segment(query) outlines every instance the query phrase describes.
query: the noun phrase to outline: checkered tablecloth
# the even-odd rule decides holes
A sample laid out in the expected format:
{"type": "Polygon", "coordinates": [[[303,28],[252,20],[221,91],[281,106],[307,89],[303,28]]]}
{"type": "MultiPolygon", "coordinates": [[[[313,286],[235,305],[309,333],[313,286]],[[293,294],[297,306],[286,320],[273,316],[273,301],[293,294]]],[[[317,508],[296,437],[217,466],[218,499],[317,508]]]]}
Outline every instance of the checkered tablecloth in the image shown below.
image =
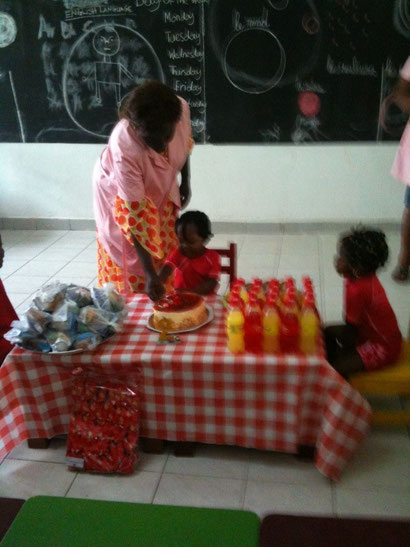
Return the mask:
{"type": "Polygon", "coordinates": [[[311,356],[295,355],[268,356],[247,354],[233,355],[226,349],[225,312],[217,296],[207,300],[214,313],[214,319],[199,330],[181,335],[181,344],[157,345],[158,335],[146,328],[152,306],[146,296],[138,295],[129,304],[129,314],[124,330],[92,351],[68,355],[52,355],[27,352],[16,348],[9,355],[0,370],[0,458],[27,438],[49,438],[68,431],[72,372],[79,367],[97,374],[121,376],[133,384],[139,378],[141,421],[140,436],[162,439],[233,445],[296,453],[299,445],[314,445],[316,449],[316,467],[328,477],[337,481],[343,468],[367,432],[371,416],[370,406],[354,389],[333,370],[322,355],[311,356]]]}

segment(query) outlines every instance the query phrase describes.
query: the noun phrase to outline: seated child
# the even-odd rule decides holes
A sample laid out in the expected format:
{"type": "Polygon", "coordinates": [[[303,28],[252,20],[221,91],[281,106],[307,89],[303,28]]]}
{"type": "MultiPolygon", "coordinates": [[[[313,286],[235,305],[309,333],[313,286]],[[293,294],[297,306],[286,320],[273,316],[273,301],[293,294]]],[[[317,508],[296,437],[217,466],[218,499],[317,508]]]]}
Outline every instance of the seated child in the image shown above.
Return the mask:
{"type": "MultiPolygon", "coordinates": [[[[11,348],[12,350],[13,345],[3,338],[4,335],[10,328],[11,321],[19,319],[6,294],[2,281],[0,280],[0,367],[11,348]]],[[[4,250],[2,246],[2,240],[0,234],[0,268],[3,266],[4,250]]]]}
{"type": "Polygon", "coordinates": [[[383,232],[360,227],[346,234],[339,240],[338,255],[335,260],[336,271],[344,278],[344,304],[345,324],[326,327],[324,332],[328,361],[344,378],[355,372],[380,369],[394,363],[398,359],[401,349],[402,338],[395,315],[382,286],[376,275],[377,269],[385,264],[388,257],[388,249],[383,232]]]}
{"type": "Polygon", "coordinates": [[[201,295],[205,295],[215,292],[218,286],[220,274],[220,256],[216,251],[207,249],[205,245],[212,236],[210,220],[205,213],[198,211],[188,211],[175,221],[175,229],[178,240],[178,248],[169,255],[159,273],[160,280],[163,284],[175,269],[174,286],[175,290],[184,290],[197,293],[201,295]]]}

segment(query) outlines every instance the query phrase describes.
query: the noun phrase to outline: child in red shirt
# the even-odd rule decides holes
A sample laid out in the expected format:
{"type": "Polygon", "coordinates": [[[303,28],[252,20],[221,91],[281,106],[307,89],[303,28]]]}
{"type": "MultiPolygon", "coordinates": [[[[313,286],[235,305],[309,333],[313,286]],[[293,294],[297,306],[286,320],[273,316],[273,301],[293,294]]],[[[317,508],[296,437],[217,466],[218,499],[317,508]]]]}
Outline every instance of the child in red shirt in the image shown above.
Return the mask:
{"type": "Polygon", "coordinates": [[[188,211],[175,221],[175,229],[178,240],[178,248],[169,255],[160,271],[159,278],[163,284],[175,270],[174,285],[175,290],[184,290],[197,293],[201,295],[205,295],[215,292],[218,286],[220,274],[220,256],[216,251],[207,249],[205,245],[213,235],[211,231],[211,225],[209,219],[205,213],[198,211],[188,211]]]}
{"type": "Polygon", "coordinates": [[[376,275],[376,270],[386,262],[388,257],[388,249],[383,232],[362,227],[353,230],[340,239],[338,255],[335,260],[336,271],[344,277],[344,300],[345,324],[326,327],[324,331],[328,360],[341,375],[346,377],[353,373],[380,369],[394,363],[398,358],[401,350],[402,338],[395,315],[382,286],[376,275]]]}
{"type": "MultiPolygon", "coordinates": [[[[2,281],[0,280],[0,367],[11,348],[12,350],[13,345],[3,338],[4,335],[10,328],[11,321],[19,319],[6,294],[2,281]]],[[[0,234],[0,268],[3,266],[4,252],[2,245],[2,240],[0,234]]]]}

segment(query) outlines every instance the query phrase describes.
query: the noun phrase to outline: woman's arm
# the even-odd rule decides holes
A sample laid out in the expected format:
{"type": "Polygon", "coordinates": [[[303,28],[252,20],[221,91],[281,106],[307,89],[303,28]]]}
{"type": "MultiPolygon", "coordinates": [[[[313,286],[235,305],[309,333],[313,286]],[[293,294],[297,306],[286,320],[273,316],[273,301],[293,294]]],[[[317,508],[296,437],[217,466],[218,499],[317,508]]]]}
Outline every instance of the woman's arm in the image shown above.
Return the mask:
{"type": "Polygon", "coordinates": [[[188,205],[191,198],[190,175],[190,157],[188,156],[184,165],[181,170],[181,183],[179,189],[180,193],[181,205],[181,209],[184,209],[188,205]]]}
{"type": "Polygon", "coordinates": [[[160,270],[158,274],[158,276],[161,282],[164,283],[165,283],[168,278],[171,274],[173,270],[173,269],[169,264],[165,264],[160,270]]]}
{"type": "Polygon", "coordinates": [[[404,113],[410,114],[410,81],[400,78],[395,87],[393,93],[393,97],[394,101],[400,108],[404,113]]]}
{"type": "Polygon", "coordinates": [[[146,278],[146,285],[145,290],[151,300],[155,301],[162,297],[165,293],[165,288],[154,268],[152,261],[151,255],[142,247],[133,233],[131,233],[131,237],[140,262],[143,268],[146,278]]]}

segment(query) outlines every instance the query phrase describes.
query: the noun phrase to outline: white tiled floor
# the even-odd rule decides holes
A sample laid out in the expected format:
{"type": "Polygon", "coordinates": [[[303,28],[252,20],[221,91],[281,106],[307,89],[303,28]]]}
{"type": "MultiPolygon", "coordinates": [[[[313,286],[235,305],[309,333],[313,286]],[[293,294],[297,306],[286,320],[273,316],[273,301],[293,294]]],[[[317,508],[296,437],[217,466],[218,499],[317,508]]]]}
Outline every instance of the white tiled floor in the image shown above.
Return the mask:
{"type": "MultiPolygon", "coordinates": [[[[25,444],[12,451],[0,464],[0,496],[27,497],[39,494],[154,503],[251,509],[262,515],[273,512],[281,513],[400,517],[410,517],[410,440],[407,428],[374,428],[351,462],[338,484],[332,484],[320,475],[312,463],[298,460],[290,455],[262,452],[235,447],[198,446],[194,458],[175,458],[170,449],[163,455],[142,454],[135,473],[125,477],[78,474],[68,471],[65,462],[65,440],[54,438],[48,450],[30,450],[25,444]]],[[[34,291],[51,280],[71,281],[81,285],[93,286],[96,276],[95,233],[90,231],[3,231],[2,236],[6,254],[4,266],[0,273],[10,298],[19,313],[24,311],[34,291]]],[[[322,233],[271,235],[217,234],[209,246],[220,247],[232,240],[238,244],[239,274],[245,278],[291,275],[297,278],[304,274],[310,274],[315,283],[318,302],[325,321],[340,321],[342,306],[342,284],[333,267],[333,258],[336,249],[337,233],[322,233]]],[[[392,262],[380,276],[397,315],[403,334],[407,333],[410,305],[410,284],[396,285],[389,276],[399,247],[399,234],[387,233],[392,256],[392,262]]],[[[401,405],[399,399],[390,399],[390,405],[401,405]]]]}

